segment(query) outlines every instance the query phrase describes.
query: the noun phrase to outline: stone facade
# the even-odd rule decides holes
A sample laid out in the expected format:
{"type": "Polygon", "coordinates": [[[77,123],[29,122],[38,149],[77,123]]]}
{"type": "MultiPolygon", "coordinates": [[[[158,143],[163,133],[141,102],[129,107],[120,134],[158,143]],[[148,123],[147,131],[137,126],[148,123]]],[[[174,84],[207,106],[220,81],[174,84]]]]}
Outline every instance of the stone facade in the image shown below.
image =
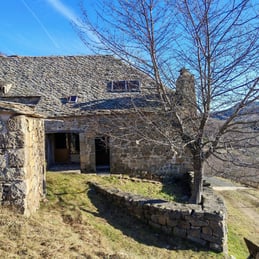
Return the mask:
{"type": "Polygon", "coordinates": [[[0,204],[4,206],[9,207],[23,214],[28,215],[36,210],[39,206],[40,201],[44,195],[45,176],[44,123],[42,119],[26,114],[25,116],[22,111],[18,113],[12,109],[6,108],[9,106],[4,103],[4,108],[0,102],[0,204]]]}
{"type": "MultiPolygon", "coordinates": [[[[187,149],[174,153],[171,145],[172,141],[181,145],[177,126],[174,122],[173,113],[164,111],[162,106],[157,97],[155,84],[151,77],[140,71],[111,56],[20,57],[16,56],[10,57],[0,56],[0,102],[7,102],[15,104],[22,104],[32,107],[36,113],[42,113],[47,119],[45,123],[45,146],[46,162],[48,169],[61,166],[66,168],[80,168],[83,173],[107,171],[113,173],[126,174],[155,179],[159,179],[192,169],[189,153],[187,149]]],[[[11,149],[7,152],[1,166],[1,170],[6,174],[6,168],[22,168],[26,177],[31,177],[32,168],[38,165],[37,172],[45,172],[42,149],[38,148],[40,154],[32,156],[31,163],[28,154],[35,152],[30,145],[31,140],[27,138],[33,133],[20,135],[11,130],[5,138],[16,143],[15,149],[11,144],[7,143],[4,150],[11,149]]],[[[177,104],[179,109],[188,116],[189,112],[184,103],[187,93],[194,96],[194,77],[186,70],[181,70],[181,74],[177,82],[176,93],[168,88],[168,96],[177,104]]],[[[41,126],[35,125],[33,132],[38,130],[41,126]]],[[[33,120],[30,115],[28,110],[28,120],[33,120]]],[[[37,140],[42,143],[43,136],[37,140]]],[[[43,174],[39,173],[35,180],[43,174]]]]}
{"type": "MultiPolygon", "coordinates": [[[[109,143],[105,143],[109,151],[109,158],[107,164],[111,173],[115,173],[133,175],[145,178],[160,179],[174,173],[185,172],[191,169],[191,164],[190,157],[187,150],[179,157],[173,157],[171,148],[166,138],[162,137],[161,132],[156,132],[147,124],[139,119],[138,114],[126,112],[119,116],[116,114],[95,114],[84,116],[63,119],[58,117],[55,121],[46,121],[46,132],[54,135],[59,132],[71,132],[78,133],[80,146],[80,168],[82,172],[95,172],[98,170],[96,161],[97,153],[95,140],[100,137],[105,136],[109,136],[109,143]],[[142,127],[143,131],[139,132],[142,127]]],[[[166,130],[166,123],[164,123],[164,127],[161,131],[167,132],[167,137],[172,136],[172,138],[176,135],[177,129],[169,125],[166,130]]],[[[158,117],[163,120],[162,115],[160,116],[150,114],[146,115],[150,121],[153,115],[154,119],[158,123],[158,117]]],[[[54,158],[50,157],[47,162],[51,164],[54,158]]],[[[49,151],[50,155],[55,152],[49,151]]]]}
{"type": "MultiPolygon", "coordinates": [[[[174,119],[168,114],[162,115],[161,106],[156,95],[156,88],[153,79],[140,71],[111,56],[29,57],[0,57],[0,79],[1,85],[0,100],[16,103],[20,102],[35,107],[35,111],[43,113],[48,120],[46,124],[46,147],[47,167],[52,168],[59,165],[80,168],[82,172],[95,172],[99,170],[108,170],[113,173],[120,173],[135,174],[152,177],[155,172],[159,177],[174,172],[185,171],[191,169],[190,156],[188,150],[184,150],[177,154],[172,153],[170,141],[177,138],[177,126],[174,127],[174,119]],[[138,87],[132,88],[132,83],[136,83],[138,87]],[[105,139],[106,148],[101,144],[105,139]],[[113,91],[116,85],[117,90],[113,91]]],[[[188,92],[194,88],[194,78],[188,71],[184,71],[178,81],[176,92],[168,90],[169,97],[178,100],[181,94],[188,92]]],[[[182,112],[186,108],[182,105],[179,100],[179,107],[182,112]]]]}
{"type": "Polygon", "coordinates": [[[226,212],[224,204],[221,198],[214,195],[211,188],[204,188],[204,200],[203,205],[185,204],[181,204],[173,202],[168,202],[164,200],[155,199],[122,192],[116,189],[104,187],[95,183],[90,183],[93,189],[105,197],[107,201],[112,203],[148,224],[170,235],[174,235],[198,244],[213,251],[227,253],[227,240],[226,217],[226,212]]]}
{"type": "MultiPolygon", "coordinates": [[[[172,142],[181,145],[177,127],[173,113],[164,111],[156,92],[156,86],[153,79],[141,71],[111,56],[18,57],[8,57],[0,56],[0,101],[30,106],[38,113],[42,113],[47,119],[45,123],[45,145],[46,163],[49,170],[56,167],[69,168],[80,168],[83,173],[108,171],[112,173],[126,174],[144,177],[160,179],[181,172],[185,172],[191,169],[190,155],[187,149],[173,153],[172,142]]],[[[18,138],[15,132],[10,132],[7,138],[16,140],[15,154],[8,152],[8,165],[2,165],[1,168],[27,168],[34,165],[27,165],[27,155],[31,147],[25,145],[31,141],[22,137],[18,138]],[[17,149],[20,144],[21,150],[17,149]]],[[[178,80],[176,92],[168,89],[168,97],[175,101],[179,109],[188,116],[188,110],[181,101],[180,95],[190,92],[189,96],[194,93],[194,77],[185,69],[178,80]]],[[[42,167],[42,154],[35,157],[37,166],[42,167]]],[[[37,168],[37,172],[46,170],[37,168]]],[[[25,174],[32,169],[26,169],[25,174]]],[[[41,144],[42,137],[38,140],[41,144]]]]}

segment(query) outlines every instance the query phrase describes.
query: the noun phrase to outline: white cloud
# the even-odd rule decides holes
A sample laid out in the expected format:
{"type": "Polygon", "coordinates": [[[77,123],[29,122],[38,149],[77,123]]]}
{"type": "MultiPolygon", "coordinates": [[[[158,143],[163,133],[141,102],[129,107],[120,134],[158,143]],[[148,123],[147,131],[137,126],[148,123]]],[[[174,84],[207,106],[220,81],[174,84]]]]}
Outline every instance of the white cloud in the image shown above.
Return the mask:
{"type": "Polygon", "coordinates": [[[48,3],[57,11],[64,17],[77,26],[81,30],[85,33],[86,33],[89,38],[95,41],[98,41],[96,36],[92,33],[91,32],[87,25],[82,22],[72,9],[65,5],[59,0],[47,0],[48,3]]]}
{"type": "Polygon", "coordinates": [[[78,18],[73,11],[73,10],[64,5],[61,1],[57,0],[47,0],[52,7],[62,15],[66,18],[71,21],[78,26],[82,26],[82,24],[78,18]]]}

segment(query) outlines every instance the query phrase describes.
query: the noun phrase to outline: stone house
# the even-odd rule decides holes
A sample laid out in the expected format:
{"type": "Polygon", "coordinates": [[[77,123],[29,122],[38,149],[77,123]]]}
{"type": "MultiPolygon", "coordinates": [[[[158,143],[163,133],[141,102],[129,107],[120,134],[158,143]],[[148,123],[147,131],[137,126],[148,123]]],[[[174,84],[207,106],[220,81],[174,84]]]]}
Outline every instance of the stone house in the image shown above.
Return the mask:
{"type": "Polygon", "coordinates": [[[44,124],[43,119],[31,109],[25,105],[0,101],[0,204],[13,208],[21,213],[28,215],[33,212],[39,207],[39,203],[44,195],[45,181],[45,159],[44,124]]]}
{"type": "MultiPolygon", "coordinates": [[[[165,112],[156,94],[156,87],[153,80],[144,73],[111,56],[22,57],[16,56],[0,56],[0,205],[7,206],[28,215],[38,208],[40,199],[44,197],[46,168],[79,169],[83,172],[107,172],[142,176],[163,177],[168,174],[180,173],[191,169],[189,150],[182,150],[182,154],[173,154],[170,144],[180,139],[174,112],[165,112]]],[[[129,207],[129,212],[161,230],[192,241],[218,252],[224,251],[226,244],[226,231],[224,207],[222,202],[208,192],[202,205],[185,205],[162,201],[158,204],[139,196],[135,197],[125,194],[125,199],[121,199],[121,193],[102,189],[95,186],[97,190],[107,196],[109,202],[114,202],[122,208],[129,207]]],[[[168,96],[181,115],[181,119],[194,119],[196,103],[193,76],[185,69],[181,69],[175,92],[168,90],[168,96]]]]}
{"type": "MultiPolygon", "coordinates": [[[[156,97],[156,89],[153,80],[146,74],[109,55],[101,56],[60,56],[38,57],[0,56],[0,101],[4,102],[21,103],[33,108],[35,112],[42,114],[46,117],[45,124],[45,152],[47,168],[55,168],[61,166],[69,168],[79,168],[83,172],[95,172],[108,171],[112,173],[145,174],[165,174],[190,169],[188,153],[180,157],[173,157],[167,141],[160,141],[161,129],[166,140],[169,130],[174,137],[178,128],[173,129],[171,124],[166,126],[167,117],[164,116],[156,97]]],[[[179,81],[183,86],[195,83],[190,73],[187,81],[183,78],[179,81]]],[[[176,95],[171,92],[172,98],[176,95]]]]}

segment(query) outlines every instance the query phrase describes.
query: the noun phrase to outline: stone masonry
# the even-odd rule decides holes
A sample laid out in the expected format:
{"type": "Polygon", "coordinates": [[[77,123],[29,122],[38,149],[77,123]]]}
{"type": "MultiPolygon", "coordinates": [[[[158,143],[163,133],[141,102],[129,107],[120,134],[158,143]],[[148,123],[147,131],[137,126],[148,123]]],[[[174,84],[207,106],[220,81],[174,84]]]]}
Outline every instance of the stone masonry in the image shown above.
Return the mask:
{"type": "Polygon", "coordinates": [[[224,204],[221,198],[217,197],[210,188],[204,188],[204,200],[203,205],[185,204],[150,198],[123,192],[114,188],[108,188],[95,183],[89,183],[92,188],[106,198],[108,202],[110,202],[153,227],[162,231],[168,234],[174,235],[198,244],[211,250],[217,252],[223,252],[227,253],[227,241],[226,218],[226,212],[224,204]]]}
{"type": "Polygon", "coordinates": [[[44,194],[45,176],[44,136],[44,123],[42,119],[30,116],[31,115],[18,114],[12,110],[4,108],[3,108],[0,102],[0,204],[3,206],[8,207],[23,214],[28,215],[33,212],[39,207],[39,203],[44,194]]]}
{"type": "MultiPolygon", "coordinates": [[[[145,121],[140,120],[138,114],[126,112],[119,114],[108,113],[106,114],[90,114],[87,116],[71,117],[64,120],[61,118],[51,121],[47,121],[45,124],[47,132],[59,132],[60,130],[68,132],[78,132],[80,137],[80,167],[82,172],[96,172],[95,163],[95,138],[99,136],[109,136],[110,160],[110,173],[122,173],[143,178],[150,178],[154,179],[163,178],[170,174],[182,172],[183,173],[192,169],[191,165],[190,156],[187,149],[180,157],[172,157],[171,148],[167,141],[160,133],[156,133],[145,121]],[[141,135],[139,132],[142,127],[141,135]]],[[[159,123],[158,116],[163,124],[161,131],[165,132],[168,125],[167,137],[175,138],[177,129],[167,124],[167,120],[163,119],[163,115],[159,116],[153,114],[155,122],[159,123]]],[[[152,114],[146,115],[151,121],[152,114]]]]}
{"type": "MultiPolygon", "coordinates": [[[[35,111],[42,113],[48,119],[45,124],[47,165],[49,169],[57,167],[61,164],[67,167],[76,165],[83,172],[97,172],[98,163],[95,142],[97,138],[109,137],[109,156],[106,163],[111,173],[118,173],[133,174],[142,176],[159,177],[174,172],[187,171],[191,169],[190,154],[187,149],[173,153],[171,142],[175,143],[176,138],[179,137],[176,121],[172,113],[162,114],[163,109],[157,95],[155,82],[150,76],[112,56],[106,55],[92,56],[74,56],[28,57],[14,56],[10,57],[0,56],[0,100],[9,102],[26,104],[34,107],[35,111]],[[138,82],[139,89],[132,91],[128,91],[123,87],[117,91],[112,91],[111,85],[116,82],[138,82]],[[77,137],[77,152],[71,148],[75,144],[70,141],[70,134],[77,137]],[[62,144],[58,137],[63,134],[66,138],[62,144]],[[70,101],[70,97],[74,97],[76,101],[70,101]]],[[[194,78],[188,70],[182,68],[176,87],[176,92],[168,88],[168,97],[175,101],[181,114],[189,118],[190,111],[196,111],[195,106],[186,108],[186,98],[191,98],[195,104],[194,78]]]]}

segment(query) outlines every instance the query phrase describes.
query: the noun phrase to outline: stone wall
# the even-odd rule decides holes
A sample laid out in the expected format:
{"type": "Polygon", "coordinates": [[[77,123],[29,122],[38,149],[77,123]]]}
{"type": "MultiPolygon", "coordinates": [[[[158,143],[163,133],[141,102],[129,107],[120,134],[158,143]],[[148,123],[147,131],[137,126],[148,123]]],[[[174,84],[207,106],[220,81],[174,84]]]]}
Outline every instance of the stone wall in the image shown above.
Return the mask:
{"type": "MultiPolygon", "coordinates": [[[[158,132],[150,125],[135,113],[126,113],[118,115],[106,114],[101,115],[95,114],[86,116],[62,118],[55,120],[46,122],[46,133],[71,132],[77,132],[80,136],[80,160],[82,172],[95,172],[95,138],[105,136],[109,136],[110,161],[110,169],[111,173],[124,173],[129,175],[133,175],[146,178],[161,178],[165,177],[169,174],[183,172],[190,170],[191,166],[190,156],[186,150],[179,156],[174,156],[169,143],[168,139],[176,138],[177,134],[177,128],[174,128],[170,125],[166,125],[167,120],[163,120],[161,116],[157,115],[145,115],[151,121],[151,116],[160,118],[162,124],[161,131],[165,131],[167,135],[166,137],[160,132],[158,132]]],[[[152,120],[158,123],[158,119],[154,118],[152,120]]]]}
{"type": "Polygon", "coordinates": [[[39,203],[44,194],[45,177],[44,130],[44,124],[43,120],[23,115],[18,115],[0,110],[0,203],[4,206],[10,207],[19,212],[28,215],[34,211],[39,207],[39,203]]]}
{"type": "Polygon", "coordinates": [[[180,237],[196,243],[213,251],[220,252],[227,252],[227,241],[226,218],[226,213],[223,201],[213,193],[211,188],[204,188],[204,200],[202,206],[193,204],[183,204],[156,199],[149,198],[127,193],[125,193],[113,188],[107,188],[95,183],[89,183],[94,190],[104,196],[108,201],[125,210],[132,215],[152,226],[166,233],[180,237]]]}

